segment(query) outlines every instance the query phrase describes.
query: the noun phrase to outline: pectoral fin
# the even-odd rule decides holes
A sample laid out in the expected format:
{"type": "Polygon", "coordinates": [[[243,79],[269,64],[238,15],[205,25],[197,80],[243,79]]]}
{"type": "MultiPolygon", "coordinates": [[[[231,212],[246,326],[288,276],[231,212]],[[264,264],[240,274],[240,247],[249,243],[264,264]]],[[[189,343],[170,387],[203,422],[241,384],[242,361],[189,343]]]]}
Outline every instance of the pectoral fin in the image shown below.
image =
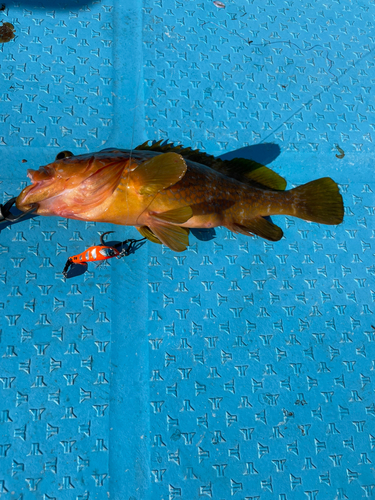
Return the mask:
{"type": "Polygon", "coordinates": [[[137,228],[141,235],[155,243],[164,244],[176,252],[183,252],[189,244],[189,229],[181,227],[177,224],[182,224],[192,217],[193,213],[190,206],[183,207],[158,214],[150,214],[151,221],[149,226],[142,226],[137,228]]]}
{"type": "Polygon", "coordinates": [[[185,175],[187,168],[185,161],[182,156],[176,153],[168,153],[164,154],[161,154],[149,160],[142,162],[131,174],[131,182],[140,195],[154,195],[161,191],[177,183],[185,175]]]}
{"type": "Polygon", "coordinates": [[[283,230],[271,222],[260,216],[245,221],[241,224],[234,223],[232,228],[229,229],[247,235],[250,233],[255,234],[264,238],[271,241],[277,241],[281,239],[283,235],[283,230]]]}

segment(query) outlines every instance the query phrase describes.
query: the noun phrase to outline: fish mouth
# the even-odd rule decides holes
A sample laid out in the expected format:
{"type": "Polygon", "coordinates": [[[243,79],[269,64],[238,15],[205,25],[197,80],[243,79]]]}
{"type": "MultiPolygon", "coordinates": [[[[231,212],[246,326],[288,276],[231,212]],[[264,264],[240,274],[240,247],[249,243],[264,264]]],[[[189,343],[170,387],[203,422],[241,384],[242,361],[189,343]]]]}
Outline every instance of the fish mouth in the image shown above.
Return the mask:
{"type": "Polygon", "coordinates": [[[39,200],[33,199],[33,191],[37,188],[39,183],[38,183],[28,186],[21,192],[17,198],[16,202],[16,206],[19,210],[23,211],[27,211],[33,207],[39,207],[39,203],[40,199],[39,200]]]}
{"type": "Polygon", "coordinates": [[[52,192],[50,188],[53,183],[54,179],[53,175],[48,167],[42,167],[38,170],[28,170],[27,175],[32,182],[32,184],[26,187],[18,196],[16,202],[16,207],[22,211],[27,211],[35,207],[38,214],[39,204],[57,194],[52,192]]]}
{"type": "Polygon", "coordinates": [[[50,167],[46,166],[41,166],[38,170],[28,169],[27,171],[27,175],[32,182],[33,183],[42,181],[47,180],[52,180],[53,176],[53,174],[50,167]]]}

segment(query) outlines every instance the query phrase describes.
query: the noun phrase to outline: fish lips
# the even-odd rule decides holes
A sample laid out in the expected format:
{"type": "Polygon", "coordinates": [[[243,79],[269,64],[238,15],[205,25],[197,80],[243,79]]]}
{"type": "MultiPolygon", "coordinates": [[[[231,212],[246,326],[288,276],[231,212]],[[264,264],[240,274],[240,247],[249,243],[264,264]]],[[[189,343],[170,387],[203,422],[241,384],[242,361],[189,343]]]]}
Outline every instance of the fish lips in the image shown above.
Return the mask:
{"type": "MultiPolygon", "coordinates": [[[[42,202],[58,194],[58,185],[54,186],[54,175],[48,167],[42,167],[37,170],[28,169],[27,175],[33,183],[22,190],[15,203],[17,208],[22,211],[26,211],[32,208],[40,207],[42,202]]],[[[39,213],[37,209],[35,213],[39,213]]]]}
{"type": "Polygon", "coordinates": [[[18,196],[16,200],[16,206],[19,210],[24,211],[28,211],[29,209],[39,207],[39,204],[36,198],[33,194],[32,191],[37,186],[33,184],[33,185],[28,186],[22,190],[22,191],[18,196]]]}
{"type": "Polygon", "coordinates": [[[34,183],[46,180],[50,180],[53,178],[53,174],[48,166],[45,166],[41,167],[37,170],[28,169],[27,171],[27,175],[32,182],[34,185],[34,183]]]}

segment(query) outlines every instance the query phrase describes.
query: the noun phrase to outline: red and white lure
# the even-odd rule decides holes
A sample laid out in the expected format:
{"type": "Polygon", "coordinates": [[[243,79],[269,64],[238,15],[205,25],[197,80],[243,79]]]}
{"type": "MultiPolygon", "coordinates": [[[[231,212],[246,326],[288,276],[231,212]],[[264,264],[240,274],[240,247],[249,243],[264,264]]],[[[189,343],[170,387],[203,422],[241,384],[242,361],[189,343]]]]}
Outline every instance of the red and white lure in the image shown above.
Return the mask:
{"type": "Polygon", "coordinates": [[[138,243],[145,240],[145,238],[137,240],[133,239],[129,239],[112,246],[104,244],[104,236],[114,232],[112,231],[103,233],[100,237],[100,245],[91,246],[83,252],[70,257],[68,259],[63,270],[64,277],[66,278],[69,270],[74,264],[82,264],[86,265],[90,262],[94,262],[106,260],[114,257],[121,258],[130,254],[134,250],[134,246],[138,243]],[[119,248],[123,248],[120,251],[119,248]]]}

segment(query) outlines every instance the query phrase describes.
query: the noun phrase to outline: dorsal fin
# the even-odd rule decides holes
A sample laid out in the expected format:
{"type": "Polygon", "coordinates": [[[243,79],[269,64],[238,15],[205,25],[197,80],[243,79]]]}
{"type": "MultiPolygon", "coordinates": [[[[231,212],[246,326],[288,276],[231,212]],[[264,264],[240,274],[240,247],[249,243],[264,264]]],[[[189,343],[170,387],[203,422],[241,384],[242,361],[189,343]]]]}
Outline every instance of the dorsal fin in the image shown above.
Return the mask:
{"type": "Polygon", "coordinates": [[[147,141],[141,145],[135,148],[135,150],[144,150],[165,153],[169,152],[173,152],[179,154],[184,157],[184,159],[196,162],[212,168],[216,170],[220,171],[220,165],[224,163],[223,161],[213,156],[198,150],[194,150],[189,147],[185,148],[180,145],[175,145],[172,143],[166,143],[162,144],[163,141],[159,141],[154,143],[149,144],[150,141],[147,141]]]}
{"type": "MultiPolygon", "coordinates": [[[[247,182],[251,181],[257,184],[276,190],[285,190],[287,183],[285,179],[269,168],[252,160],[250,160],[239,158],[235,158],[227,162],[227,163],[231,170],[247,180],[247,182]]],[[[244,179],[243,182],[246,182],[244,179]]]]}
{"type": "Polygon", "coordinates": [[[206,153],[177,145],[177,146],[172,143],[163,143],[160,141],[151,144],[147,141],[136,148],[136,150],[145,150],[165,153],[172,152],[180,154],[184,159],[205,165],[227,176],[248,184],[258,187],[276,190],[285,190],[286,184],[285,179],[275,172],[267,167],[255,161],[241,158],[235,158],[231,160],[222,160],[206,153]]]}

